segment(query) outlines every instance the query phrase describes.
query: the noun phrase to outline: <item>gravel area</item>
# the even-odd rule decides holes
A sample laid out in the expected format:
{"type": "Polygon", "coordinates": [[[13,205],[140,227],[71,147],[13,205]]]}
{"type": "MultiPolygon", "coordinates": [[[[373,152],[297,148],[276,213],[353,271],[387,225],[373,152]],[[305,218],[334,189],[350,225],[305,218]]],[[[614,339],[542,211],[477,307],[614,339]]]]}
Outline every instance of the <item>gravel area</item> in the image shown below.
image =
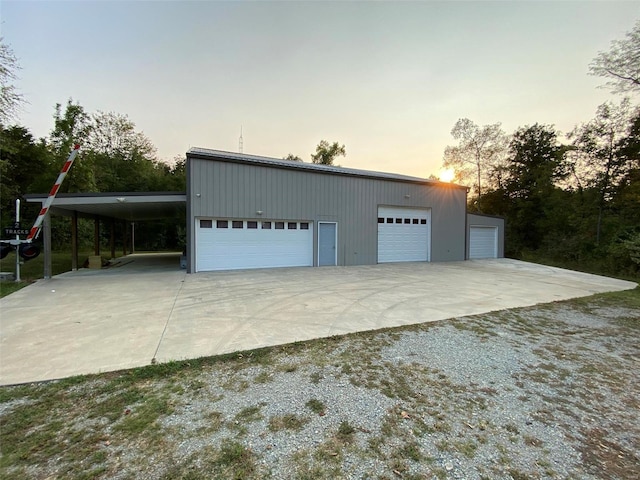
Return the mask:
{"type": "MultiPolygon", "coordinates": [[[[160,379],[147,380],[170,406],[143,435],[123,435],[122,425],[152,398],[128,402],[124,413],[109,419],[77,410],[69,429],[97,433],[95,450],[103,452],[95,478],[144,478],[405,479],[639,479],[640,469],[640,311],[593,300],[564,302],[376,332],[370,332],[238,354],[217,362],[187,365],[160,379]]],[[[66,478],[60,455],[16,471],[30,478],[66,478]]],[[[75,387],[84,396],[106,383],[101,377],[75,387]]],[[[10,414],[26,399],[0,404],[0,418],[10,414]]],[[[91,401],[101,405],[114,393],[112,389],[91,401]]]]}

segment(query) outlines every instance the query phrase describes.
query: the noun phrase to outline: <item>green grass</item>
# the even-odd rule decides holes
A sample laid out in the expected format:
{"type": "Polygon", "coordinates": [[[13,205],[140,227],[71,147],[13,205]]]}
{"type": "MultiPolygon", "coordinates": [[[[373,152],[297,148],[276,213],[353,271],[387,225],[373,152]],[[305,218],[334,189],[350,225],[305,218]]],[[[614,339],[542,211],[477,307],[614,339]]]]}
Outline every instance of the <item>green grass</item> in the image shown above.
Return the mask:
{"type": "Polygon", "coordinates": [[[269,418],[268,427],[271,432],[276,432],[284,430],[288,430],[297,431],[301,430],[309,421],[309,418],[293,414],[285,414],[283,415],[276,415],[269,418]]]}
{"type": "Polygon", "coordinates": [[[513,257],[523,261],[583,272],[638,282],[640,281],[640,276],[637,272],[637,267],[635,273],[614,271],[608,261],[606,257],[596,259],[592,258],[581,261],[575,261],[555,258],[538,252],[527,251],[522,253],[521,257],[513,257]]]}
{"type": "MultiPolygon", "coordinates": [[[[21,266],[21,282],[14,282],[0,281],[0,298],[10,294],[28,285],[34,281],[43,278],[44,274],[44,253],[42,252],[37,258],[24,262],[21,266]]],[[[57,275],[66,272],[71,271],[72,261],[72,257],[70,252],[52,252],[52,274],[57,275]]],[[[0,271],[15,272],[15,253],[11,253],[0,261],[0,271]]],[[[93,251],[84,250],[77,255],[80,268],[89,255],[93,255],[93,251]]],[[[121,253],[117,253],[116,257],[121,256],[121,253]]]]}
{"type": "Polygon", "coordinates": [[[306,402],[306,407],[310,409],[313,412],[319,415],[323,415],[325,414],[326,408],[325,404],[321,401],[317,399],[313,398],[306,402]]]}

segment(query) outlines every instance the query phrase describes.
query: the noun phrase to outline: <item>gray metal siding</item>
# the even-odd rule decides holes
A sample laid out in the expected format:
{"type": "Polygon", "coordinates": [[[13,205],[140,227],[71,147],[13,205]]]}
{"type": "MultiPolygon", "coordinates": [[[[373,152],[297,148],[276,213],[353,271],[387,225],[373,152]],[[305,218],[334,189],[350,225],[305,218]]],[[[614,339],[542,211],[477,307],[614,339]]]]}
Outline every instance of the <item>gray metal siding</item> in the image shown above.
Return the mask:
{"type": "MultiPolygon", "coordinates": [[[[188,181],[191,239],[195,238],[193,219],[197,217],[216,217],[258,219],[286,219],[309,220],[317,224],[318,220],[336,221],[338,232],[338,265],[352,265],[375,264],[377,260],[377,210],[379,205],[432,208],[431,261],[465,260],[465,234],[466,190],[455,186],[434,186],[416,183],[366,178],[221,161],[188,158],[188,181]]],[[[317,259],[317,236],[314,245],[314,258],[317,259]]]]}

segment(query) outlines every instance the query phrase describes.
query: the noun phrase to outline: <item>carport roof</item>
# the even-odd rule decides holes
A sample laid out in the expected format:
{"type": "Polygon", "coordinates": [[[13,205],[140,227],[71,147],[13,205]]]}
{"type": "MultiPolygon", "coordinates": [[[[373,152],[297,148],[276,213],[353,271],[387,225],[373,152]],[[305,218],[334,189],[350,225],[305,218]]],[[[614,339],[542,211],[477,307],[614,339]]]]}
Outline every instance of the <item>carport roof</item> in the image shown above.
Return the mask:
{"type": "MultiPolygon", "coordinates": [[[[58,194],[51,207],[51,213],[69,216],[75,211],[79,216],[92,218],[96,216],[132,221],[152,220],[177,217],[184,214],[186,210],[186,192],[105,192],[101,193],[86,193],[58,194]]],[[[27,202],[38,203],[44,203],[48,194],[29,194],[24,196],[27,202]]]]}

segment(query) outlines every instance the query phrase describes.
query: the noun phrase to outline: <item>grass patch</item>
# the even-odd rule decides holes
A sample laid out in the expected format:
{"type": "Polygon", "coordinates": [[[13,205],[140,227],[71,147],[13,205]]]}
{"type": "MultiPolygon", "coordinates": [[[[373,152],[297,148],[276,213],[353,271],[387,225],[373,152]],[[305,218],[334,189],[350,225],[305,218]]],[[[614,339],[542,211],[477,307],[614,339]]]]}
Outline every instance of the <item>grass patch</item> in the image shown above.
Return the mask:
{"type": "MultiPolygon", "coordinates": [[[[10,294],[28,285],[34,281],[43,278],[44,274],[44,251],[36,258],[25,262],[20,266],[22,282],[8,282],[4,281],[0,282],[0,298],[10,294]]],[[[65,252],[57,251],[52,253],[52,275],[58,275],[70,271],[72,266],[72,257],[70,252],[65,252]]],[[[15,272],[15,253],[10,253],[8,256],[0,260],[0,271],[6,271],[15,272]]],[[[93,255],[93,251],[86,250],[78,253],[79,264],[81,265],[89,256],[93,255]]],[[[123,256],[117,254],[116,257],[123,256]]]]}
{"type": "Polygon", "coordinates": [[[356,430],[348,421],[344,420],[340,424],[337,431],[337,438],[343,442],[348,443],[353,440],[353,436],[356,430]]]}
{"type": "Polygon", "coordinates": [[[308,418],[300,416],[293,414],[286,414],[269,417],[268,428],[271,432],[276,432],[284,430],[288,430],[299,431],[309,422],[308,418]]]}
{"type": "Polygon", "coordinates": [[[408,459],[415,462],[419,462],[423,460],[424,456],[421,452],[419,445],[414,440],[405,444],[397,450],[397,455],[404,459],[408,459]]]}
{"type": "Polygon", "coordinates": [[[253,406],[244,408],[239,412],[235,415],[234,420],[237,423],[248,423],[257,421],[263,418],[261,411],[262,405],[258,406],[253,406]]]}
{"type": "Polygon", "coordinates": [[[245,480],[264,478],[258,467],[255,455],[251,449],[236,441],[229,439],[223,439],[220,446],[216,448],[209,446],[204,448],[183,461],[169,468],[161,478],[165,480],[173,480],[177,479],[190,480],[220,479],[245,480]]]}
{"type": "Polygon", "coordinates": [[[326,408],[325,404],[321,401],[314,398],[306,402],[306,407],[310,409],[313,412],[319,415],[324,415],[326,410],[326,408]]]}
{"type": "Polygon", "coordinates": [[[4,297],[11,294],[27,286],[33,282],[20,281],[22,282],[8,281],[0,281],[0,298],[4,297]]]}

